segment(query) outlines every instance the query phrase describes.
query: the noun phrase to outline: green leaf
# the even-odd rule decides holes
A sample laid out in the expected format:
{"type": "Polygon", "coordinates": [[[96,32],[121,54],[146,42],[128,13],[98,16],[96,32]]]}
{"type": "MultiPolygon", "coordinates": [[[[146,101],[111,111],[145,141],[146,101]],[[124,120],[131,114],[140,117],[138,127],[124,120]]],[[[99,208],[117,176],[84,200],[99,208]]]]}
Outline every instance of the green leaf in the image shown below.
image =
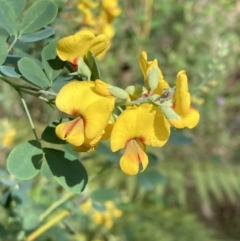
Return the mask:
{"type": "Polygon", "coordinates": [[[94,55],[89,51],[88,51],[86,59],[86,62],[88,66],[91,70],[92,74],[91,73],[91,78],[89,78],[93,81],[97,79],[100,79],[100,72],[98,67],[97,62],[94,55]]]}
{"type": "Polygon", "coordinates": [[[53,173],[54,177],[58,182],[61,185],[67,190],[77,194],[84,190],[85,187],[87,183],[88,179],[87,173],[84,167],[79,160],[75,157],[68,153],[62,152],[64,151],[48,148],[44,148],[45,156],[46,159],[52,173],[53,173]]]}
{"type": "Polygon", "coordinates": [[[57,14],[58,8],[56,4],[49,0],[39,0],[32,4],[31,6],[24,15],[20,28],[20,35],[21,35],[33,32],[40,29],[54,20],[57,14]]]}
{"type": "Polygon", "coordinates": [[[46,127],[42,134],[42,140],[43,140],[50,143],[57,144],[68,144],[67,142],[57,137],[55,130],[56,126],[60,124],[69,120],[69,118],[61,118],[56,120],[46,127]]]}
{"type": "Polygon", "coordinates": [[[8,52],[8,46],[5,40],[1,37],[0,38],[0,65],[1,65],[5,62],[8,52]]]}
{"type": "Polygon", "coordinates": [[[23,35],[19,37],[19,40],[26,42],[34,42],[47,38],[55,33],[55,29],[47,26],[45,27],[44,28],[44,29],[37,32],[26,34],[23,35]]]}
{"type": "Polygon", "coordinates": [[[57,55],[56,52],[56,48],[57,40],[52,40],[44,47],[41,54],[43,67],[47,75],[51,82],[60,74],[65,64],[57,55]]]}
{"type": "Polygon", "coordinates": [[[10,35],[12,35],[16,36],[17,34],[17,25],[16,16],[13,9],[9,3],[5,0],[0,0],[0,24],[3,28],[7,30],[10,35]]]}
{"type": "Polygon", "coordinates": [[[27,57],[23,57],[18,63],[18,67],[21,73],[27,80],[36,85],[42,88],[45,88],[49,86],[49,81],[47,77],[43,71],[35,61],[27,57]]]}
{"type": "Polygon", "coordinates": [[[12,77],[19,78],[22,76],[14,69],[16,68],[9,66],[4,65],[0,66],[0,72],[9,77],[12,77]]]}
{"type": "Polygon", "coordinates": [[[8,0],[8,2],[11,6],[14,11],[16,17],[18,17],[22,12],[26,4],[26,0],[8,0]]]}
{"type": "Polygon", "coordinates": [[[91,198],[96,201],[103,202],[110,200],[112,200],[118,197],[118,195],[116,191],[117,190],[105,188],[101,188],[103,189],[99,189],[95,191],[91,194],[91,198]]]}
{"type": "Polygon", "coordinates": [[[58,76],[57,78],[53,83],[51,87],[52,87],[52,88],[55,92],[59,92],[62,87],[73,80],[75,80],[75,77],[74,76],[66,75],[60,75],[62,76],[58,76]]]}
{"type": "Polygon", "coordinates": [[[32,140],[21,144],[14,148],[10,153],[7,160],[7,168],[10,173],[17,178],[23,180],[31,179],[39,173],[41,167],[43,155],[43,153],[40,142],[36,140],[32,140]]]}

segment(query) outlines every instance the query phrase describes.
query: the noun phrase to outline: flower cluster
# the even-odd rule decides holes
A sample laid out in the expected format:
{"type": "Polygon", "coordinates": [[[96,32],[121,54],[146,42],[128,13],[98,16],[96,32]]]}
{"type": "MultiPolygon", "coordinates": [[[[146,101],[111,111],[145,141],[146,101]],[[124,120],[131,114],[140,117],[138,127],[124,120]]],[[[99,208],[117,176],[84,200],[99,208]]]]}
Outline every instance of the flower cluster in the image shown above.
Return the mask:
{"type": "Polygon", "coordinates": [[[80,209],[85,215],[89,215],[90,217],[93,221],[95,223],[98,225],[103,225],[108,228],[111,228],[113,225],[114,221],[116,218],[120,218],[122,215],[122,211],[115,206],[114,202],[110,201],[105,202],[105,206],[106,210],[102,211],[102,212],[95,209],[94,209],[92,200],[90,199],[87,200],[87,201],[80,205],[80,209]]]}
{"type": "MultiPolygon", "coordinates": [[[[123,172],[129,175],[134,175],[141,171],[145,170],[148,164],[148,157],[145,151],[147,146],[161,147],[168,141],[171,127],[179,129],[186,128],[192,128],[196,126],[200,117],[198,111],[191,106],[191,98],[188,88],[188,82],[186,72],[183,70],[177,73],[176,87],[170,88],[158,66],[157,58],[150,62],[147,58],[147,53],[143,51],[140,56],[139,61],[140,66],[143,76],[144,82],[143,86],[129,86],[124,90],[114,86],[110,85],[99,79],[91,81],[91,68],[86,71],[82,71],[81,74],[87,76],[87,81],[73,81],[67,84],[61,89],[56,98],[56,106],[62,111],[70,115],[70,120],[57,126],[56,131],[57,136],[73,145],[76,151],[88,151],[96,149],[99,141],[110,138],[111,151],[115,152],[122,149],[123,154],[120,160],[120,166],[123,172]],[[115,114],[115,108],[122,109],[119,115],[115,114]]],[[[108,39],[105,35],[92,36],[90,32],[82,31],[73,36],[68,37],[60,40],[57,46],[57,53],[62,60],[66,60],[77,65],[78,70],[83,70],[87,65],[84,61],[84,57],[90,49],[95,54],[101,53],[107,46],[108,39]],[[77,47],[81,41],[81,48],[77,47]],[[90,36],[89,41],[85,40],[90,36]]]]}
{"type": "MultiPolygon", "coordinates": [[[[116,0],[102,0],[101,2],[101,6],[99,6],[99,4],[100,3],[87,0],[81,0],[79,4],[78,3],[78,8],[82,14],[83,18],[82,19],[82,30],[86,30],[91,31],[94,35],[104,34],[109,37],[110,41],[114,36],[115,32],[113,25],[113,20],[121,14],[121,10],[118,5],[118,1],[116,0]],[[95,14],[94,10],[100,7],[100,11],[98,15],[95,14]]],[[[110,46],[98,56],[98,59],[102,59],[105,55],[110,46]]]]}

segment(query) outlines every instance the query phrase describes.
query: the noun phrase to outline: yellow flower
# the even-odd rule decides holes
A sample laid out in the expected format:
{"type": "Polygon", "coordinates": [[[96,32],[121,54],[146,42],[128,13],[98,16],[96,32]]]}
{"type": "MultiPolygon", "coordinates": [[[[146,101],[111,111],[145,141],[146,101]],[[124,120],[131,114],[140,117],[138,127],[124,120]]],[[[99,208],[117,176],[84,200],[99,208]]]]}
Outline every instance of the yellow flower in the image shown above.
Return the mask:
{"type": "Polygon", "coordinates": [[[75,65],[77,65],[79,57],[80,58],[84,58],[85,55],[90,51],[96,56],[103,52],[108,46],[109,44],[109,39],[106,35],[102,34],[98,35],[97,37],[90,31],[84,30],[86,31],[80,31],[74,35],[73,35],[60,39],[57,44],[57,54],[61,60],[66,61],[68,61],[75,65]]]}
{"type": "Polygon", "coordinates": [[[180,118],[180,120],[173,120],[169,119],[170,123],[176,128],[185,128],[183,127],[193,128],[198,124],[200,117],[199,113],[197,110],[190,106],[191,102],[191,97],[189,92],[188,91],[188,82],[186,72],[183,70],[178,73],[176,83],[176,88],[175,93],[173,99],[173,109],[180,118]]]}
{"type": "Polygon", "coordinates": [[[99,6],[99,3],[97,2],[95,2],[87,0],[80,0],[79,6],[80,4],[83,5],[84,5],[84,7],[88,8],[93,9],[99,6]]]}
{"type": "Polygon", "coordinates": [[[83,16],[82,20],[82,24],[86,25],[93,26],[96,24],[96,20],[91,10],[83,4],[81,2],[78,6],[78,8],[81,12],[83,16]]]}
{"type": "Polygon", "coordinates": [[[102,6],[103,10],[107,13],[108,17],[108,22],[111,23],[112,23],[113,20],[121,14],[121,10],[118,6],[118,0],[102,0],[102,6]]]}
{"type": "Polygon", "coordinates": [[[10,148],[14,143],[14,137],[16,134],[16,130],[12,128],[11,128],[3,135],[2,140],[3,146],[6,147],[10,148]]]}
{"type": "Polygon", "coordinates": [[[170,133],[170,128],[169,124],[165,118],[163,114],[159,108],[151,104],[146,103],[141,105],[138,107],[131,107],[126,109],[118,118],[113,128],[111,138],[111,148],[113,152],[117,151],[121,149],[125,148],[124,153],[120,160],[120,166],[123,172],[130,175],[136,175],[139,171],[139,165],[143,166],[141,171],[144,171],[148,164],[148,158],[145,152],[146,145],[152,145],[150,146],[160,147],[164,145],[167,141],[169,137],[170,133]]]}
{"type": "Polygon", "coordinates": [[[144,50],[140,55],[139,61],[140,67],[142,71],[144,77],[144,81],[147,88],[149,88],[148,77],[149,74],[152,69],[152,68],[156,67],[158,70],[158,85],[156,89],[156,90],[152,93],[161,95],[164,89],[170,88],[167,82],[165,81],[162,73],[159,67],[158,68],[158,63],[157,59],[155,59],[152,61],[147,61],[147,54],[144,50]]]}
{"type": "Polygon", "coordinates": [[[116,207],[113,201],[107,201],[105,204],[106,210],[102,212],[98,211],[94,209],[93,204],[91,199],[88,199],[86,202],[80,205],[80,208],[85,215],[90,215],[90,216],[94,223],[95,223],[98,225],[103,225],[107,227],[107,228],[111,228],[112,227],[114,222],[113,222],[116,218],[120,218],[122,215],[122,211],[116,207]]]}
{"type": "Polygon", "coordinates": [[[83,145],[88,147],[90,146],[94,147],[101,136],[109,120],[112,111],[114,106],[114,100],[100,95],[95,92],[94,87],[94,83],[90,81],[86,81],[82,82],[78,81],[73,81],[63,87],[58,94],[56,98],[56,106],[62,111],[66,113],[75,117],[75,119],[61,124],[56,127],[56,133],[59,138],[67,141],[71,144],[77,147],[83,145]]]}

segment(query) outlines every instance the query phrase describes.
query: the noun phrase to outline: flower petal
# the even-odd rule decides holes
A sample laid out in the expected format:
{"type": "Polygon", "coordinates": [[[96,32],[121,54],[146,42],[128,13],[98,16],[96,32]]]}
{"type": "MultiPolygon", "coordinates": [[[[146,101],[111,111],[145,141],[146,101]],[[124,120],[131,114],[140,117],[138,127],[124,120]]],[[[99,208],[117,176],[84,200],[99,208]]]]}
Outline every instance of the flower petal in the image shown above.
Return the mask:
{"type": "Polygon", "coordinates": [[[142,104],[138,109],[137,117],[138,119],[136,125],[136,133],[137,135],[145,144],[157,147],[160,147],[164,145],[167,141],[169,137],[170,133],[170,126],[167,120],[161,110],[157,107],[151,104],[142,104]]]}
{"type": "Polygon", "coordinates": [[[167,141],[169,137],[170,133],[170,126],[168,122],[159,108],[151,104],[143,104],[138,107],[131,107],[125,110],[118,118],[113,128],[111,138],[111,148],[113,152],[123,148],[126,144],[128,140],[136,138],[140,139],[144,144],[160,147],[164,145],[167,141]]]}
{"type": "Polygon", "coordinates": [[[95,38],[95,36],[92,32],[88,31],[79,31],[79,32],[74,35],[73,35],[60,39],[57,44],[57,54],[61,60],[66,61],[73,63],[75,59],[79,57],[83,57],[88,51],[90,47],[92,42],[95,38]]]}
{"type": "Polygon", "coordinates": [[[143,169],[140,171],[144,171],[146,168],[148,164],[148,157],[144,151],[145,147],[145,145],[138,140],[134,140],[134,139],[128,142],[126,146],[125,151],[123,155],[120,160],[120,166],[123,172],[129,175],[136,175],[139,171],[139,165],[143,165],[142,166],[143,169]]]}
{"type": "Polygon", "coordinates": [[[102,135],[102,133],[100,134],[93,139],[88,139],[85,135],[84,139],[84,143],[82,145],[78,146],[73,146],[74,151],[81,152],[89,152],[95,150],[98,144],[101,139],[102,135]]]}
{"type": "Polygon", "coordinates": [[[95,102],[85,110],[82,114],[86,124],[85,131],[86,137],[90,139],[94,138],[95,137],[101,133],[105,128],[109,120],[109,119],[114,107],[115,98],[111,97],[101,97],[101,99],[100,99],[95,102]]]}
{"type": "Polygon", "coordinates": [[[177,74],[176,87],[176,89],[174,97],[174,109],[179,116],[183,118],[186,117],[189,111],[191,100],[190,94],[188,91],[188,82],[186,72],[183,70],[177,74]]]}
{"type": "Polygon", "coordinates": [[[68,141],[69,143],[77,146],[82,145],[82,144],[84,141],[84,126],[83,119],[79,117],[71,121],[63,123],[57,126],[55,130],[56,134],[60,139],[68,141]]]}
{"type": "Polygon", "coordinates": [[[186,127],[190,128],[191,129],[193,128],[198,124],[200,117],[198,110],[195,109],[191,107],[189,110],[189,112],[187,116],[187,117],[184,118],[184,120],[186,127]]]}
{"type": "Polygon", "coordinates": [[[56,106],[62,111],[68,114],[73,115],[80,115],[90,106],[97,101],[103,98],[94,91],[94,83],[90,81],[74,81],[67,84],[61,89],[56,98],[56,106]]]}
{"type": "Polygon", "coordinates": [[[102,34],[98,35],[98,36],[94,38],[89,47],[89,50],[95,55],[93,56],[97,56],[105,50],[110,44],[109,38],[108,36],[104,34],[102,34]]]}

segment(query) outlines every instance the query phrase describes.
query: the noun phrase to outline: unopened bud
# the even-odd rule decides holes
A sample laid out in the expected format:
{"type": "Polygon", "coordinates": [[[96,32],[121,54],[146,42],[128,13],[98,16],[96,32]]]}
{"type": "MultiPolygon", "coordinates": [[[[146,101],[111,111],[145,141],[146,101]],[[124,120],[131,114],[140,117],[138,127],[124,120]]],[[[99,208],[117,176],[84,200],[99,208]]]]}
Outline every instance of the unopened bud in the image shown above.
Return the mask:
{"type": "Polygon", "coordinates": [[[137,99],[137,98],[141,97],[143,93],[147,92],[147,89],[143,86],[128,86],[125,90],[129,95],[137,99]]]}
{"type": "Polygon", "coordinates": [[[77,73],[80,75],[87,77],[87,78],[89,81],[92,73],[88,65],[84,62],[83,58],[79,58],[78,61],[78,68],[77,73]]]}
{"type": "Polygon", "coordinates": [[[110,84],[109,90],[111,94],[117,98],[122,99],[128,99],[129,96],[127,92],[124,90],[118,87],[112,86],[110,84]]]}
{"type": "Polygon", "coordinates": [[[148,84],[150,88],[151,92],[153,92],[157,87],[159,82],[158,79],[158,67],[153,66],[149,72],[148,75],[148,84]]]}

